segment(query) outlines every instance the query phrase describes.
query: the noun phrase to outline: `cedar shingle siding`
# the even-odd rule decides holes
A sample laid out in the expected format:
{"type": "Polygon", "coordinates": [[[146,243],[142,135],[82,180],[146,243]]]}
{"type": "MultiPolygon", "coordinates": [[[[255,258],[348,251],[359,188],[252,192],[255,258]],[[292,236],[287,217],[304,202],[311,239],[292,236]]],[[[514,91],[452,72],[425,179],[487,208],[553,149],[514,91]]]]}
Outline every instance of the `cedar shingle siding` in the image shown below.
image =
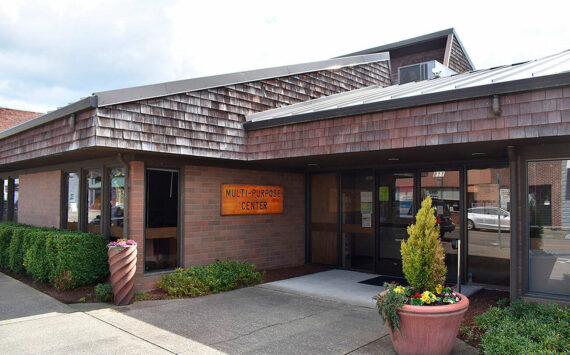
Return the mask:
{"type": "Polygon", "coordinates": [[[454,35],[449,61],[449,68],[459,73],[467,72],[473,70],[471,66],[456,37],[454,35]]]}
{"type": "Polygon", "coordinates": [[[152,152],[170,153],[206,157],[246,160],[246,140],[243,126],[245,115],[354,89],[374,85],[388,86],[390,82],[388,66],[386,62],[380,62],[292,76],[202,90],[155,99],[97,108],[98,125],[96,129],[96,144],[100,146],[124,148],[152,152]]]}
{"type": "Polygon", "coordinates": [[[0,146],[0,164],[4,164],[46,156],[91,146],[95,144],[95,129],[94,124],[95,110],[91,110],[76,115],[75,131],[71,128],[69,116],[45,124],[2,139],[0,146]]]}
{"type": "Polygon", "coordinates": [[[570,87],[515,94],[505,95],[500,98],[502,114],[499,118],[495,116],[491,106],[492,102],[491,98],[475,99],[396,110],[261,129],[248,132],[249,160],[255,160],[287,158],[316,155],[371,151],[461,143],[497,141],[541,137],[556,137],[570,134],[570,87]]]}

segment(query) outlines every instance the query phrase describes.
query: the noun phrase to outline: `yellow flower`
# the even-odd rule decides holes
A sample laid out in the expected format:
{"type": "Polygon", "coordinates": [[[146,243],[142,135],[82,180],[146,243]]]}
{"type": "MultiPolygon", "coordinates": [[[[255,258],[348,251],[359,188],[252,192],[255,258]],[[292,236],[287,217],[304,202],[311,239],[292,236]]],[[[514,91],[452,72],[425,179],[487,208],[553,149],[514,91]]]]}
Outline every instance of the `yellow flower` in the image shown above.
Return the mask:
{"type": "Polygon", "coordinates": [[[436,297],[433,293],[429,291],[426,291],[422,293],[422,295],[421,300],[425,303],[429,304],[432,302],[436,301],[436,297]]]}
{"type": "Polygon", "coordinates": [[[398,286],[394,289],[394,293],[395,292],[399,294],[404,293],[405,291],[404,287],[400,286],[398,286]]]}
{"type": "Polygon", "coordinates": [[[443,286],[442,288],[442,285],[438,285],[437,287],[436,285],[436,292],[437,294],[441,294],[443,286]]]}

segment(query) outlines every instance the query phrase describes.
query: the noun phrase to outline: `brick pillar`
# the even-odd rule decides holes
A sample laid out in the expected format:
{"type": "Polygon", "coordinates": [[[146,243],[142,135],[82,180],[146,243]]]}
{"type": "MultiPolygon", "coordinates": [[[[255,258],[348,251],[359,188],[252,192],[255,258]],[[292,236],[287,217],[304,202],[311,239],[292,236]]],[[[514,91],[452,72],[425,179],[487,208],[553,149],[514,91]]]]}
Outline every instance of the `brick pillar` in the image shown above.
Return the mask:
{"type": "Polygon", "coordinates": [[[129,176],[128,217],[128,238],[136,241],[138,245],[137,254],[137,269],[136,274],[135,289],[140,289],[139,284],[141,283],[144,269],[143,259],[144,255],[144,202],[145,198],[144,194],[145,190],[144,183],[145,170],[144,166],[144,162],[136,161],[132,161],[130,164],[129,176]]]}

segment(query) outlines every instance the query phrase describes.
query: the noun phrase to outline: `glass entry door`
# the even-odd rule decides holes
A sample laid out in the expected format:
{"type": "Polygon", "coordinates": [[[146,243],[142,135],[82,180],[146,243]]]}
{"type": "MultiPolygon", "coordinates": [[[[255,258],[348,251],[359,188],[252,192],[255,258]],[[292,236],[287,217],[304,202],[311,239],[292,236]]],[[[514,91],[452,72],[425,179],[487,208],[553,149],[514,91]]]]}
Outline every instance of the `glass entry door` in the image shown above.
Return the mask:
{"type": "Polygon", "coordinates": [[[407,226],[413,223],[413,216],[415,215],[414,200],[414,172],[404,172],[402,173],[382,173],[378,175],[378,187],[375,193],[377,201],[378,211],[377,223],[378,231],[377,272],[384,275],[403,277],[400,248],[401,246],[401,241],[407,237],[407,226]]]}
{"type": "Polygon", "coordinates": [[[346,268],[372,272],[374,269],[374,257],[373,196],[374,174],[370,171],[362,171],[364,172],[342,173],[341,178],[342,220],[342,266],[346,268]]]}
{"type": "Polygon", "coordinates": [[[471,169],[467,170],[467,218],[468,240],[468,271],[467,278],[468,282],[508,286],[510,277],[510,183],[510,174],[509,167],[501,168],[471,169]]]}
{"type": "Polygon", "coordinates": [[[445,171],[425,171],[421,172],[421,200],[425,199],[429,195],[432,199],[432,205],[435,209],[436,218],[440,228],[440,237],[444,248],[445,256],[445,261],[447,268],[447,283],[453,283],[457,282],[457,261],[458,251],[456,248],[456,240],[461,239],[460,226],[461,217],[460,202],[460,170],[447,170],[445,171]]]}

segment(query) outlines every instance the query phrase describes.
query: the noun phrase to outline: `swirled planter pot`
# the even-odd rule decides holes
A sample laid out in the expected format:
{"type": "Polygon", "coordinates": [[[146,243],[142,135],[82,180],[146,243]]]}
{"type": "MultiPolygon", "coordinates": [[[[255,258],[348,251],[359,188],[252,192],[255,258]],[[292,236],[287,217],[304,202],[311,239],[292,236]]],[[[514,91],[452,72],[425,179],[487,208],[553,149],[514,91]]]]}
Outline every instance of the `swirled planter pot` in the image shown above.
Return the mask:
{"type": "Polygon", "coordinates": [[[450,354],[452,350],[463,318],[469,306],[469,301],[466,296],[459,294],[461,299],[458,303],[439,306],[421,306],[405,305],[399,310],[401,334],[396,329],[393,333],[387,324],[388,329],[395,351],[400,355],[410,355],[414,354],[431,355],[441,355],[450,354]]]}
{"type": "Polygon", "coordinates": [[[137,254],[137,247],[128,247],[120,249],[117,247],[110,247],[108,251],[110,275],[114,297],[114,303],[117,305],[126,305],[132,303],[134,298],[134,285],[136,268],[137,254]]]}

